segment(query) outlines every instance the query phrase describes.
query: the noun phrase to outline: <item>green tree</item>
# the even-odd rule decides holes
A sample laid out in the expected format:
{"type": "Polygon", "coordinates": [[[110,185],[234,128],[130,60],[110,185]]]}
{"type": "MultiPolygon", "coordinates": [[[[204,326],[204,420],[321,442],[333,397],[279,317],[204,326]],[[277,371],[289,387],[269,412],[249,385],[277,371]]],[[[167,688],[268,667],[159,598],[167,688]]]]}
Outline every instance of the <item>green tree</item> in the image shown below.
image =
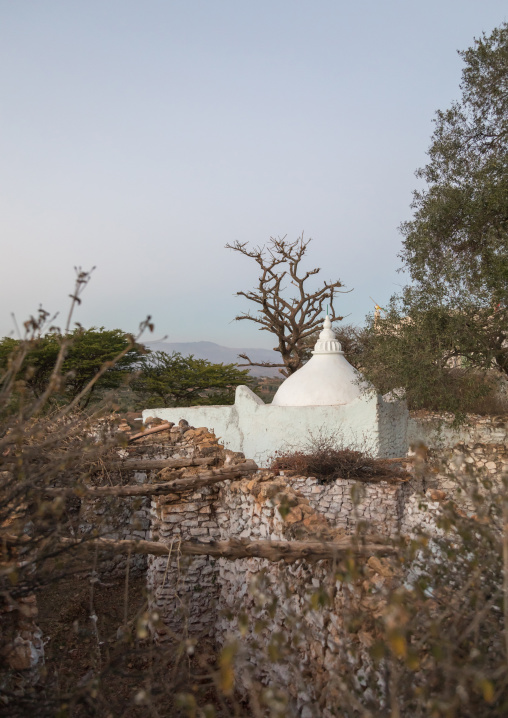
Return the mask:
{"type": "Polygon", "coordinates": [[[428,184],[425,190],[415,192],[413,200],[414,219],[401,225],[404,238],[402,258],[413,279],[429,290],[436,285],[477,296],[482,303],[486,297],[493,303],[506,302],[508,284],[508,24],[504,23],[491,34],[475,41],[474,46],[459,54],[465,62],[461,82],[462,99],[446,111],[438,111],[435,120],[435,129],[429,151],[430,162],[416,174],[428,184]]]}
{"type": "Polygon", "coordinates": [[[379,321],[370,318],[367,344],[362,359],[362,368],[380,390],[396,387],[404,388],[412,406],[460,411],[469,409],[478,397],[491,391],[493,373],[508,375],[508,26],[505,22],[488,36],[484,35],[465,51],[459,53],[464,61],[460,99],[447,110],[437,111],[428,164],[416,173],[426,184],[425,189],[413,192],[413,219],[400,226],[404,237],[401,258],[412,283],[392,299],[386,315],[379,321]]]}
{"type": "MultiPolygon", "coordinates": [[[[117,388],[122,384],[145,352],[144,348],[138,344],[133,344],[129,335],[119,329],[109,330],[94,327],[89,329],[78,328],[64,337],[70,343],[63,362],[58,395],[72,399],[80,394],[89,382],[108,361],[112,363],[83,399],[83,405],[86,406],[94,395],[100,395],[101,390],[117,388]]],[[[47,387],[58,356],[64,335],[56,332],[32,339],[18,377],[36,397],[40,396],[47,387]]],[[[6,369],[14,353],[20,345],[20,341],[7,337],[0,340],[0,369],[6,369]]]]}
{"type": "Polygon", "coordinates": [[[133,388],[144,397],[149,405],[154,406],[161,403],[165,406],[177,406],[230,404],[234,402],[235,387],[242,384],[250,385],[252,381],[247,370],[241,370],[234,364],[215,364],[205,359],[197,359],[192,356],[185,357],[175,351],[171,355],[161,351],[157,351],[142,359],[140,375],[133,383],[133,388]]]}

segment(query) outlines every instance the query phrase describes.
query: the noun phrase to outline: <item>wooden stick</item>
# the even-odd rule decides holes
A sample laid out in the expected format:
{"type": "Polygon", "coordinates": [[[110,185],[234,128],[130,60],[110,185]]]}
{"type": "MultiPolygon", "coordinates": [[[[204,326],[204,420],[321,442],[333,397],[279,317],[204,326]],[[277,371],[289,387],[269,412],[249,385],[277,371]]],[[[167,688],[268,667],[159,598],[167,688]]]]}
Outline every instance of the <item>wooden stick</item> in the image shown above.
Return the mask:
{"type": "Polygon", "coordinates": [[[165,430],[172,428],[175,424],[171,422],[165,422],[167,423],[150,428],[138,433],[133,435],[128,439],[128,443],[131,443],[136,440],[145,436],[159,432],[165,430]]]}
{"type": "MultiPolygon", "coordinates": [[[[284,560],[288,562],[304,559],[313,560],[323,560],[343,557],[349,553],[362,556],[381,555],[392,555],[397,552],[397,548],[388,544],[352,542],[351,538],[347,537],[333,542],[307,541],[255,541],[232,539],[225,541],[213,541],[209,543],[188,541],[173,545],[173,551],[185,555],[198,556],[205,555],[233,560],[248,558],[263,558],[273,562],[284,560]]],[[[160,556],[167,556],[171,547],[161,542],[126,540],[116,540],[100,538],[81,542],[74,539],[62,539],[65,544],[74,544],[95,549],[96,547],[120,553],[127,552],[160,556]]]]}
{"type": "Polygon", "coordinates": [[[414,462],[415,458],[414,456],[409,457],[405,456],[407,457],[389,458],[380,458],[379,460],[384,462],[391,463],[398,463],[407,462],[409,463],[414,462]]]}
{"type": "Polygon", "coordinates": [[[70,488],[51,488],[43,489],[44,494],[51,496],[80,495],[93,497],[110,496],[151,496],[182,492],[217,483],[226,480],[239,479],[258,470],[255,462],[249,460],[241,464],[200,472],[192,476],[174,479],[167,482],[144,484],[138,485],[89,487],[83,485],[70,488]]]}
{"type": "Polygon", "coordinates": [[[208,465],[214,462],[217,457],[192,458],[164,459],[161,460],[151,459],[129,459],[111,462],[106,465],[108,469],[132,471],[145,471],[160,470],[166,468],[182,468],[190,466],[208,465]]]}

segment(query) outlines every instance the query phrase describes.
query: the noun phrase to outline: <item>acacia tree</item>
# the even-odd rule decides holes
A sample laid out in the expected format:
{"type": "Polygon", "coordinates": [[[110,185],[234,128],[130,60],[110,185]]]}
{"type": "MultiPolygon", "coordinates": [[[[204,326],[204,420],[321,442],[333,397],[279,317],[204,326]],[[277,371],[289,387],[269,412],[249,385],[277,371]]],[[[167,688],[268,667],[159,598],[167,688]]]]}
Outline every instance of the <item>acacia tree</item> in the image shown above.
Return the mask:
{"type": "Polygon", "coordinates": [[[132,337],[119,329],[107,330],[103,327],[86,329],[79,327],[63,334],[59,331],[55,330],[33,339],[28,343],[24,340],[16,340],[6,336],[0,340],[0,371],[5,371],[17,350],[25,347],[25,355],[17,376],[36,397],[40,397],[48,387],[56,361],[62,346],[65,341],[65,355],[62,362],[58,392],[53,392],[52,399],[59,397],[73,398],[79,394],[95,375],[101,372],[101,376],[82,399],[82,406],[87,407],[96,390],[118,388],[139,361],[146,350],[140,345],[132,341],[132,337]]]}
{"type": "Polygon", "coordinates": [[[414,408],[427,407],[459,411],[481,394],[490,391],[488,376],[508,374],[508,25],[504,23],[488,36],[484,35],[465,51],[459,53],[464,61],[461,86],[462,98],[447,110],[437,111],[428,164],[415,174],[427,183],[424,189],[413,193],[413,219],[402,224],[403,248],[400,257],[413,282],[391,300],[386,316],[379,322],[370,321],[370,344],[362,359],[364,371],[380,390],[403,386],[414,408]]]}
{"type": "Polygon", "coordinates": [[[235,242],[225,246],[254,260],[260,267],[260,274],[257,287],[253,290],[236,292],[236,296],[242,296],[257,305],[257,314],[253,315],[249,310],[235,317],[236,321],[247,320],[258,324],[260,329],[275,335],[278,343],[274,350],[281,354],[282,363],[254,362],[245,354],[239,356],[248,362],[242,366],[280,367],[280,372],[285,376],[291,375],[301,367],[308,355],[308,340],[321,324],[324,304],[329,304],[329,314],[331,322],[343,319],[334,313],[334,296],[343,285],[340,280],[325,282],[322,287],[312,292],[308,287],[308,280],[321,271],[317,268],[303,272],[301,265],[311,239],[304,240],[303,235],[291,243],[285,238],[271,238],[266,246],[249,248],[247,243],[235,242]]]}
{"type": "Polygon", "coordinates": [[[133,388],[145,397],[149,406],[158,406],[161,402],[165,406],[184,406],[210,404],[217,405],[234,403],[235,388],[241,384],[251,384],[252,380],[247,371],[238,369],[234,364],[215,364],[207,360],[195,358],[191,355],[186,358],[176,351],[171,354],[157,350],[141,360],[139,375],[133,382],[133,388]]]}

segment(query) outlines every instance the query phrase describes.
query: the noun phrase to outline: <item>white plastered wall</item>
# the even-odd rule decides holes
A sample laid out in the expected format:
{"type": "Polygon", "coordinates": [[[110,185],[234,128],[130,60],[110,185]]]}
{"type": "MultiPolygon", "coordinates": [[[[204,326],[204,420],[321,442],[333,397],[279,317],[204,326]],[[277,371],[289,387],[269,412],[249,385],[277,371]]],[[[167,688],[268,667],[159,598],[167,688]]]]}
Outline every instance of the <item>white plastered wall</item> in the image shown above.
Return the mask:
{"type": "Polygon", "coordinates": [[[236,391],[235,404],[231,406],[200,406],[150,409],[143,412],[143,421],[151,416],[176,423],[183,418],[193,427],[206,427],[214,432],[226,448],[244,453],[247,458],[254,459],[260,467],[268,466],[275,452],[289,448],[303,448],[311,436],[336,436],[341,444],[368,451],[377,456],[391,457],[404,455],[406,451],[407,411],[404,404],[397,402],[387,403],[380,396],[367,395],[343,405],[290,407],[267,405],[246,386],[239,386],[236,391]]]}

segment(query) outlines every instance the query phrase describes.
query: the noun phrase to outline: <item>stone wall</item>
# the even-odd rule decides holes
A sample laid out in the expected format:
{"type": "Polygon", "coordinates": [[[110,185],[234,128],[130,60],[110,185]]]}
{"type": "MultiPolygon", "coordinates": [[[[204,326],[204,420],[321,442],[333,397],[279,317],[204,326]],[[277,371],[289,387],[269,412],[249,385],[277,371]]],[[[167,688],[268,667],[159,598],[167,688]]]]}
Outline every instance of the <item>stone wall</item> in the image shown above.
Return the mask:
{"type": "Polygon", "coordinates": [[[398,480],[360,483],[352,479],[339,479],[322,485],[315,477],[288,477],[289,484],[308,499],[312,507],[326,518],[332,526],[343,529],[349,535],[356,531],[360,522],[370,526],[372,531],[393,536],[399,532],[408,496],[415,491],[415,481],[410,484],[400,483],[398,480]]]}
{"type": "Polygon", "coordinates": [[[150,607],[155,609],[162,619],[164,627],[158,634],[159,639],[170,637],[173,633],[195,636],[205,636],[213,632],[216,617],[214,608],[217,598],[216,561],[209,557],[183,557],[179,554],[178,545],[180,541],[199,538],[203,542],[210,541],[219,534],[218,520],[214,510],[218,487],[212,486],[175,497],[158,497],[152,503],[152,540],[161,541],[171,546],[171,554],[167,557],[150,556],[148,562],[147,583],[150,594],[150,607]]]}
{"type": "Polygon", "coordinates": [[[453,423],[453,415],[428,412],[412,412],[408,421],[407,436],[408,446],[423,442],[428,448],[436,450],[447,448],[452,448],[458,444],[506,444],[508,440],[508,416],[491,416],[469,415],[465,424],[455,427],[453,423]]]}
{"type": "MultiPolygon", "coordinates": [[[[437,448],[430,452],[431,468],[417,457],[415,475],[407,482],[392,480],[364,483],[341,479],[323,485],[311,476],[277,476],[265,470],[248,479],[228,481],[180,496],[159,497],[152,502],[152,539],[163,541],[173,547],[170,558],[150,558],[147,578],[154,606],[166,625],[158,634],[161,639],[176,633],[192,641],[205,634],[222,645],[235,635],[241,689],[248,693],[253,681],[260,681],[277,701],[290,692],[284,715],[331,718],[341,688],[340,681],[345,665],[353,661],[360,685],[372,669],[365,649],[372,640],[366,628],[350,633],[343,621],[345,609],[353,602],[368,611],[380,611],[385,589],[389,586],[393,572],[387,560],[367,556],[366,580],[358,586],[340,582],[330,562],[297,561],[291,564],[260,559],[226,560],[203,557],[184,560],[178,553],[178,541],[195,538],[209,542],[215,539],[290,540],[320,539],[327,540],[355,532],[364,523],[381,535],[413,535],[418,526],[434,536],[439,533],[436,523],[444,500],[458,496],[458,475],[467,478],[473,473],[496,479],[508,468],[508,451],[505,444],[468,442],[447,449],[437,448]]],[[[181,444],[198,453],[204,440],[215,449],[219,461],[243,461],[243,456],[226,451],[207,430],[182,427],[173,449],[177,453],[181,444]]],[[[496,439],[500,426],[486,421],[482,436],[496,439]]]]}
{"type": "Polygon", "coordinates": [[[472,514],[477,513],[478,505],[474,498],[475,493],[497,492],[502,489],[503,481],[502,476],[508,474],[508,416],[490,416],[468,415],[466,423],[457,427],[453,427],[453,416],[426,412],[416,412],[411,415],[408,425],[408,439],[412,449],[428,463],[425,480],[428,487],[442,491],[460,505],[462,509],[472,514]]]}
{"type": "MultiPolygon", "coordinates": [[[[147,498],[113,497],[105,497],[99,499],[83,500],[80,513],[79,532],[82,536],[92,534],[111,539],[118,539],[144,540],[149,538],[151,522],[150,515],[150,502],[147,498]]],[[[124,573],[127,565],[127,557],[122,554],[118,554],[100,563],[100,570],[102,575],[119,575],[124,573]]],[[[136,554],[129,557],[129,571],[134,574],[140,574],[146,570],[147,562],[145,556],[136,554]]],[[[145,472],[128,472],[134,477],[130,483],[145,483],[147,479],[145,472]]],[[[128,475],[121,476],[122,482],[116,472],[110,475],[110,480],[116,484],[127,483],[128,475]]]]}
{"type": "MultiPolygon", "coordinates": [[[[243,636],[237,657],[241,676],[240,690],[247,690],[251,681],[258,680],[290,689],[285,715],[326,715],[333,702],[337,685],[333,676],[340,676],[340,667],[347,658],[344,651],[344,629],[341,618],[345,601],[351,600],[350,589],[334,581],[330,562],[311,563],[302,560],[292,564],[256,559],[235,560],[181,557],[178,552],[178,541],[194,539],[207,542],[215,539],[290,540],[320,539],[329,541],[353,531],[360,521],[372,521],[374,527],[395,532],[400,522],[401,509],[409,492],[407,484],[392,484],[388,481],[360,487],[358,510],[355,518],[352,494],[357,486],[353,480],[340,480],[321,486],[314,478],[275,476],[271,471],[260,471],[252,477],[234,481],[228,481],[184,495],[154,498],[152,505],[152,539],[171,545],[171,557],[151,557],[147,568],[152,607],[164,620],[156,635],[159,640],[177,635],[191,643],[204,635],[224,645],[232,634],[243,636]],[[333,604],[326,610],[311,610],[316,595],[325,589],[334,595],[333,604]],[[269,654],[281,650],[284,661],[271,660],[269,654]]],[[[192,434],[198,451],[202,437],[213,443],[214,437],[203,430],[190,429],[182,434],[182,441],[192,434]]],[[[216,443],[220,461],[243,462],[243,456],[226,451],[216,443]]],[[[371,573],[378,583],[386,580],[375,571],[381,566],[378,559],[373,559],[371,573]]]]}
{"type": "MultiPolygon", "coordinates": [[[[255,558],[233,561],[219,559],[219,587],[215,629],[215,638],[222,644],[235,637],[240,691],[260,680],[273,694],[272,701],[287,701],[283,714],[289,716],[330,716],[339,690],[341,667],[348,658],[347,653],[358,641],[357,637],[348,635],[342,619],[345,605],[351,600],[360,600],[369,592],[364,586],[357,590],[336,580],[336,570],[330,561],[309,562],[303,559],[290,564],[255,558]]],[[[296,476],[289,485],[286,478],[266,474],[223,487],[219,496],[220,503],[228,509],[221,528],[223,538],[233,535],[248,539],[268,538],[272,540],[313,539],[332,540],[346,532],[333,515],[330,519],[314,509],[312,491],[307,498],[300,490],[303,485],[315,489],[316,483],[306,485],[296,476]]],[[[367,573],[376,579],[378,585],[386,579],[377,570],[383,570],[383,562],[373,557],[367,573]]],[[[359,673],[370,668],[359,650],[355,659],[359,673]]],[[[349,506],[343,506],[344,512],[351,513],[349,506]]]]}
{"type": "MultiPolygon", "coordinates": [[[[218,568],[214,559],[207,557],[182,557],[178,550],[179,542],[194,539],[204,542],[216,539],[220,536],[221,515],[218,506],[219,484],[186,492],[154,497],[151,503],[151,529],[148,539],[155,541],[161,541],[171,546],[171,554],[167,557],[148,556],[147,583],[150,596],[150,607],[160,615],[162,622],[157,637],[159,641],[170,637],[174,634],[197,637],[213,634],[216,617],[216,607],[218,592],[217,576],[218,568]]],[[[233,465],[246,461],[242,455],[226,450],[207,429],[191,427],[182,419],[177,426],[172,427],[169,433],[169,442],[161,447],[162,438],[151,438],[152,443],[158,442],[158,457],[171,458],[213,458],[214,466],[233,465]]],[[[169,480],[175,472],[164,470],[159,474],[159,480],[169,480]]],[[[186,469],[186,477],[203,468],[186,469]]],[[[149,477],[153,481],[158,477],[149,477]]]]}
{"type": "MultiPolygon", "coordinates": [[[[149,498],[143,497],[105,497],[91,500],[83,499],[80,512],[79,530],[81,534],[95,533],[109,539],[151,540],[155,524],[152,513],[153,505],[149,498]]],[[[149,435],[124,448],[117,451],[118,459],[127,460],[145,459],[157,460],[200,457],[214,457],[219,450],[215,438],[209,434],[206,429],[192,430],[184,420],[178,425],[172,425],[167,431],[149,435]]],[[[149,483],[156,480],[158,471],[131,471],[124,469],[111,471],[94,479],[93,485],[102,485],[106,483],[116,485],[149,483]]],[[[129,559],[129,571],[138,575],[147,569],[147,557],[138,553],[128,558],[121,553],[101,563],[102,573],[117,575],[124,573],[129,559]]],[[[119,425],[118,430],[129,436],[131,432],[130,427],[125,423],[119,425]]],[[[176,523],[172,535],[179,536],[179,526],[176,523]]],[[[156,426],[159,421],[153,420],[148,426],[156,426]]],[[[193,473],[190,468],[186,473],[193,473]]],[[[174,512],[179,513],[176,506],[174,512]]],[[[187,511],[186,518],[190,518],[187,511]]]]}
{"type": "Polygon", "coordinates": [[[440,490],[455,501],[461,508],[470,514],[476,514],[479,508],[477,495],[494,496],[504,491],[504,481],[508,476],[508,444],[485,444],[469,442],[457,444],[451,448],[434,449],[429,452],[428,459],[431,469],[428,473],[427,483],[429,487],[440,490]]]}

